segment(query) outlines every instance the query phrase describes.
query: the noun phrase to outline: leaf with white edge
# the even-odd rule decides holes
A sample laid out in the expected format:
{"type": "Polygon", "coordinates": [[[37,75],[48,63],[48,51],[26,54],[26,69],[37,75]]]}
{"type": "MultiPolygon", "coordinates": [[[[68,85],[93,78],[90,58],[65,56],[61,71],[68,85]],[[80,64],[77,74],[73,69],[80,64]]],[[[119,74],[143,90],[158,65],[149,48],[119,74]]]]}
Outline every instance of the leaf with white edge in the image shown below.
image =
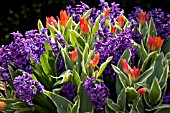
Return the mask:
{"type": "Polygon", "coordinates": [[[115,113],[117,112],[113,110],[109,107],[108,106],[107,104],[105,107],[105,112],[108,113],[115,113]]]}
{"type": "Polygon", "coordinates": [[[125,90],[127,98],[129,102],[134,100],[138,98],[139,96],[138,92],[132,87],[127,87],[125,90]]]}
{"type": "Polygon", "coordinates": [[[156,77],[155,77],[152,84],[149,95],[149,101],[154,105],[155,104],[160,100],[162,92],[161,91],[161,87],[160,89],[159,83],[156,77]]]}
{"type": "Polygon", "coordinates": [[[81,84],[81,80],[79,75],[74,69],[73,71],[73,83],[77,86],[79,86],[81,84]]]}
{"type": "Polygon", "coordinates": [[[152,104],[149,100],[149,93],[147,91],[142,95],[144,95],[144,99],[146,104],[151,108],[152,108],[152,104]]]}
{"type": "Polygon", "coordinates": [[[159,84],[162,90],[166,85],[167,83],[169,69],[169,65],[165,65],[167,66],[164,68],[163,74],[162,74],[160,79],[159,80],[159,84]]]}
{"type": "Polygon", "coordinates": [[[170,108],[161,108],[163,109],[159,109],[153,113],[169,113],[170,109],[170,108]]]}
{"type": "Polygon", "coordinates": [[[100,15],[96,18],[95,23],[92,29],[92,34],[96,34],[96,32],[99,28],[100,27],[99,24],[100,26],[99,21],[101,17],[100,15]]]}
{"type": "Polygon", "coordinates": [[[112,100],[108,98],[107,97],[106,101],[109,108],[115,111],[121,111],[121,109],[119,105],[113,102],[113,100],[112,100]]]}
{"type": "Polygon", "coordinates": [[[111,64],[112,67],[116,73],[117,73],[122,84],[125,88],[128,86],[128,79],[126,75],[117,67],[111,64]]]}
{"type": "Polygon", "coordinates": [[[120,107],[121,111],[125,111],[126,109],[126,97],[125,88],[123,88],[121,92],[118,96],[117,101],[117,103],[120,107]]]}
{"type": "Polygon", "coordinates": [[[41,29],[44,28],[42,23],[40,19],[38,21],[38,29],[40,33],[41,31],[41,29]]]}
{"type": "Polygon", "coordinates": [[[101,65],[99,69],[99,71],[97,75],[97,78],[100,77],[103,72],[108,64],[110,64],[108,63],[112,60],[113,56],[109,57],[108,57],[106,61],[102,64],[101,65]]]}
{"type": "Polygon", "coordinates": [[[151,111],[159,109],[170,108],[170,105],[168,104],[161,104],[161,105],[154,107],[150,109],[144,109],[147,111],[151,111]]]}
{"type": "Polygon", "coordinates": [[[142,82],[142,83],[146,81],[146,80],[151,74],[153,70],[153,66],[151,67],[139,76],[135,82],[137,83],[138,82],[142,82]]]}
{"type": "Polygon", "coordinates": [[[80,97],[78,96],[76,101],[71,110],[71,113],[79,113],[80,103],[80,97]]]}
{"type": "Polygon", "coordinates": [[[170,46],[170,35],[168,38],[168,41],[164,42],[164,43],[161,49],[165,55],[166,54],[169,52],[170,52],[170,48],[169,50],[170,46]]]}
{"type": "Polygon", "coordinates": [[[147,58],[148,54],[143,43],[143,41],[141,41],[141,47],[140,45],[141,55],[145,58],[143,59],[147,58]]]}
{"type": "Polygon", "coordinates": [[[59,95],[53,93],[45,90],[44,93],[44,94],[50,98],[52,100],[50,101],[54,101],[53,102],[57,108],[57,110],[61,113],[67,113],[67,111],[66,111],[69,104],[72,106],[73,106],[73,103],[65,98],[59,95]]]}
{"type": "Polygon", "coordinates": [[[157,34],[154,22],[152,17],[151,17],[149,25],[149,31],[148,32],[149,36],[155,37],[156,35],[157,37],[157,34]]]}
{"type": "Polygon", "coordinates": [[[88,18],[90,15],[92,8],[88,10],[83,16],[84,18],[88,18]]]}

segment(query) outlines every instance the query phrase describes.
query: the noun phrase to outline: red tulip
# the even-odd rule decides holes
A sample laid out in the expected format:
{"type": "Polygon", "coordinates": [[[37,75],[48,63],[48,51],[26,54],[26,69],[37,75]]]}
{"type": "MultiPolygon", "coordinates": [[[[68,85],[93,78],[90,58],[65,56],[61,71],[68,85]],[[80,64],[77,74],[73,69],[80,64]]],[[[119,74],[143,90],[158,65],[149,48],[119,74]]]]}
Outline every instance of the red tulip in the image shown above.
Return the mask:
{"type": "Polygon", "coordinates": [[[111,9],[112,8],[108,8],[106,11],[104,16],[107,17],[109,16],[111,9]]]}
{"type": "Polygon", "coordinates": [[[116,26],[111,25],[111,31],[114,35],[116,31],[116,26]]]}
{"type": "Polygon", "coordinates": [[[48,24],[53,25],[56,29],[58,25],[57,26],[57,21],[55,20],[53,16],[49,17],[46,17],[46,26],[48,29],[48,24]]]}
{"type": "Polygon", "coordinates": [[[148,48],[152,51],[153,51],[157,50],[161,48],[164,41],[164,40],[159,37],[156,37],[152,38],[151,35],[148,39],[148,48]]]}
{"type": "Polygon", "coordinates": [[[147,16],[146,12],[141,12],[143,13],[138,14],[138,21],[140,24],[144,24],[146,22],[147,16]]]}
{"type": "Polygon", "coordinates": [[[98,52],[95,56],[90,62],[90,67],[92,70],[92,67],[98,66],[97,65],[99,62],[100,57],[100,53],[98,52]]]}
{"type": "Polygon", "coordinates": [[[60,23],[62,26],[66,26],[67,22],[69,18],[69,17],[66,11],[64,10],[65,11],[61,10],[60,13],[60,23]]]}
{"type": "Polygon", "coordinates": [[[141,88],[139,89],[138,90],[139,95],[140,94],[144,94],[146,92],[147,88],[141,88]]]}
{"type": "Polygon", "coordinates": [[[123,71],[127,74],[129,74],[130,70],[129,71],[129,66],[125,59],[122,59],[122,67],[123,71]]]}
{"type": "Polygon", "coordinates": [[[80,20],[80,29],[83,33],[88,34],[89,32],[89,27],[87,22],[85,18],[83,17],[81,17],[80,20]]]}
{"type": "Polygon", "coordinates": [[[6,103],[4,102],[0,102],[0,110],[4,109],[6,107],[6,103]]]}
{"type": "Polygon", "coordinates": [[[118,18],[118,24],[121,28],[124,24],[124,17],[121,15],[119,15],[118,18]]]}
{"type": "Polygon", "coordinates": [[[130,70],[130,77],[133,79],[131,80],[136,80],[139,76],[142,70],[143,69],[139,69],[134,66],[132,70],[130,70]]]}
{"type": "Polygon", "coordinates": [[[75,48],[74,51],[70,52],[69,53],[70,58],[72,62],[74,62],[78,59],[78,55],[77,48],[75,48]]]}

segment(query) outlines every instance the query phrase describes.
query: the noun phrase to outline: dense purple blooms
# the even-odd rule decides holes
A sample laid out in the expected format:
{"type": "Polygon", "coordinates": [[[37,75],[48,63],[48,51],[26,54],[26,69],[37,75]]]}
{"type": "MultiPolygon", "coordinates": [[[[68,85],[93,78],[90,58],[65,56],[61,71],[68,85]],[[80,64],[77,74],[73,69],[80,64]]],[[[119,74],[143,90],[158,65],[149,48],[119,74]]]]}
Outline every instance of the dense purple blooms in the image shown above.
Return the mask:
{"type": "Polygon", "coordinates": [[[45,87],[40,84],[42,83],[36,82],[34,81],[32,77],[29,73],[23,72],[22,76],[15,77],[14,81],[13,82],[16,94],[18,95],[20,99],[21,99],[29,105],[33,105],[32,101],[34,97],[37,93],[38,90],[40,92],[38,93],[43,93],[44,88],[45,87]]]}
{"type": "Polygon", "coordinates": [[[89,78],[85,79],[85,80],[83,85],[85,89],[89,99],[90,99],[93,104],[94,108],[97,110],[103,110],[105,105],[106,105],[106,98],[110,96],[109,90],[105,84],[100,82],[101,83],[95,83],[95,78],[89,78]]]}
{"type": "MultiPolygon", "coordinates": [[[[97,40],[95,43],[97,49],[96,51],[100,53],[100,58],[99,65],[100,65],[105,62],[108,57],[113,56],[113,58],[110,63],[116,65],[117,65],[118,62],[123,52],[128,48],[131,50],[132,56],[132,61],[135,57],[135,55],[137,51],[137,49],[132,48],[132,43],[133,45],[132,39],[137,39],[135,40],[140,41],[142,37],[140,37],[142,36],[137,34],[129,28],[127,28],[127,29],[120,32],[119,32],[117,36],[111,37],[107,37],[102,40],[97,40]]],[[[104,75],[108,75],[112,78],[114,79],[115,78],[115,74],[110,64],[106,67],[106,68],[104,72],[104,75]]]]}
{"type": "Polygon", "coordinates": [[[166,93],[168,94],[164,94],[163,97],[163,102],[166,104],[170,104],[170,91],[168,92],[166,93]]]}
{"type": "MultiPolygon", "coordinates": [[[[37,33],[37,30],[31,30],[26,32],[25,34],[25,38],[23,38],[22,34],[18,32],[11,33],[14,35],[14,41],[10,44],[2,47],[2,52],[0,52],[0,64],[2,67],[2,69],[0,69],[0,76],[6,81],[11,78],[10,77],[8,70],[8,64],[9,66],[12,61],[15,65],[17,69],[21,69],[27,72],[32,73],[32,70],[30,66],[31,65],[30,58],[31,56],[35,61],[37,64],[40,60],[40,55],[45,52],[44,43],[45,41],[49,42],[55,54],[56,55],[57,55],[59,51],[57,43],[52,43],[49,37],[47,35],[46,37],[47,29],[43,28],[41,33],[37,33]]],[[[63,72],[64,68],[65,69],[63,60],[60,55],[58,62],[58,69],[59,73],[63,72]]],[[[56,37],[63,47],[65,44],[63,40],[57,35],[56,37]]]]}
{"type": "Polygon", "coordinates": [[[73,85],[70,83],[64,83],[63,82],[62,87],[61,95],[71,101],[73,101],[74,97],[76,96],[77,86],[73,85]]]}
{"type": "Polygon", "coordinates": [[[151,19],[152,16],[156,29],[158,37],[159,36],[164,39],[165,39],[166,42],[168,38],[169,35],[170,37],[170,14],[167,14],[162,11],[162,9],[158,8],[160,9],[156,9],[156,8],[150,11],[149,12],[148,14],[151,19]]]}

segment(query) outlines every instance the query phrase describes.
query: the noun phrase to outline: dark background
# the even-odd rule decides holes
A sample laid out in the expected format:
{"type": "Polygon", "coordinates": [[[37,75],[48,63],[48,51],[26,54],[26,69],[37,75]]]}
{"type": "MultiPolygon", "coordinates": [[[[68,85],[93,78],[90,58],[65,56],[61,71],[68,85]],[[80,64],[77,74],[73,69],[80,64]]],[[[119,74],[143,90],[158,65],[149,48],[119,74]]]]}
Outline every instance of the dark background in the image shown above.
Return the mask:
{"type": "MultiPolygon", "coordinates": [[[[58,16],[60,11],[65,9],[67,5],[72,5],[72,2],[68,0],[1,0],[0,7],[0,46],[8,44],[13,39],[12,35],[8,34],[14,31],[19,31],[24,34],[26,30],[37,29],[37,22],[39,18],[43,23],[44,26],[45,24],[45,20],[46,16],[58,16]]],[[[170,7],[169,9],[170,4],[170,0],[104,0],[110,3],[114,2],[119,3],[121,8],[125,10],[126,17],[128,13],[132,10],[134,6],[141,6],[144,10],[145,11],[155,8],[162,8],[164,12],[170,13],[170,7]]],[[[99,3],[99,0],[81,0],[90,6],[91,7],[97,7],[99,3]]],[[[79,4],[79,0],[75,0],[75,4],[79,4]]]]}

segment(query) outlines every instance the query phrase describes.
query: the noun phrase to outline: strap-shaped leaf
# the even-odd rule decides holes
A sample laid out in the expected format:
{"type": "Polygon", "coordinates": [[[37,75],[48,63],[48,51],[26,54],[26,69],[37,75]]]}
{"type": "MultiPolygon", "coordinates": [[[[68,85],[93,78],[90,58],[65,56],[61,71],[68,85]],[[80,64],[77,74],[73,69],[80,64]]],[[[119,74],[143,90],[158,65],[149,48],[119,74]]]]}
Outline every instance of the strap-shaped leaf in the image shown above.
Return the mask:
{"type": "Polygon", "coordinates": [[[120,107],[121,111],[125,111],[126,109],[126,97],[125,88],[123,88],[121,92],[118,96],[117,101],[117,103],[120,107]]]}
{"type": "Polygon", "coordinates": [[[166,53],[170,52],[170,48],[169,50],[170,46],[170,35],[168,38],[168,42],[167,40],[163,45],[161,49],[164,53],[164,54],[168,54],[166,53]]]}
{"type": "Polygon", "coordinates": [[[157,36],[157,34],[154,22],[152,17],[151,17],[149,25],[149,28],[148,35],[153,37],[157,36]]]}
{"type": "Polygon", "coordinates": [[[117,111],[121,111],[121,109],[119,105],[113,102],[113,100],[112,100],[108,98],[107,97],[106,101],[109,108],[113,110],[119,112],[117,111]]]}
{"type": "Polygon", "coordinates": [[[39,32],[41,32],[41,29],[44,28],[42,23],[40,19],[38,21],[38,25],[37,23],[39,32]]]}
{"type": "Polygon", "coordinates": [[[92,29],[92,34],[95,34],[97,30],[98,30],[100,26],[99,21],[101,16],[100,15],[96,18],[95,23],[92,29]]]}
{"type": "Polygon", "coordinates": [[[80,97],[78,96],[76,101],[71,110],[71,113],[79,113],[80,103],[80,97]]]}
{"type": "Polygon", "coordinates": [[[99,71],[97,75],[97,78],[100,77],[106,67],[111,60],[112,60],[113,56],[109,57],[108,57],[106,61],[102,64],[101,65],[99,69],[99,71]]]}
{"type": "Polygon", "coordinates": [[[79,75],[74,69],[73,71],[73,83],[77,86],[79,86],[81,84],[81,80],[79,75]]]}
{"type": "Polygon", "coordinates": [[[156,77],[155,77],[152,84],[149,95],[149,101],[154,105],[155,104],[160,100],[162,92],[161,91],[161,87],[160,89],[159,83],[156,77]]]}
{"type": "Polygon", "coordinates": [[[166,85],[167,83],[169,68],[169,65],[165,65],[167,66],[165,67],[160,79],[159,80],[159,84],[162,90],[166,85]]]}
{"type": "Polygon", "coordinates": [[[139,96],[138,92],[132,87],[127,87],[125,90],[127,98],[129,102],[134,100],[138,98],[139,96]]]}

